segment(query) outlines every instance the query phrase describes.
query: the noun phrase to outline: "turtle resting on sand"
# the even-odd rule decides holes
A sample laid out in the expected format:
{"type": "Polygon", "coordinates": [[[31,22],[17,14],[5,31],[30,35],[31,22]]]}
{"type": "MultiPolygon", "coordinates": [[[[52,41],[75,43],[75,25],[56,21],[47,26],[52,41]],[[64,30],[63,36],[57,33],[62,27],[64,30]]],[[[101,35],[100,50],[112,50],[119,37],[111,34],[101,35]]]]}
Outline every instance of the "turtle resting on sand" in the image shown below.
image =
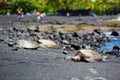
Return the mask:
{"type": "Polygon", "coordinates": [[[57,48],[58,46],[56,43],[51,40],[41,39],[39,39],[38,42],[38,44],[39,42],[41,47],[43,45],[51,48],[57,48]]]}
{"type": "Polygon", "coordinates": [[[83,50],[79,50],[75,52],[75,56],[71,58],[73,61],[79,61],[77,62],[81,61],[90,62],[98,61],[102,60],[102,56],[98,53],[97,52],[92,50],[82,49],[83,50]]]}
{"type": "Polygon", "coordinates": [[[59,46],[53,41],[44,39],[40,39],[37,41],[23,40],[19,40],[11,42],[8,43],[9,46],[14,46],[15,45],[20,48],[33,49],[35,49],[41,47],[46,47],[53,48],[57,48],[59,46]]]}

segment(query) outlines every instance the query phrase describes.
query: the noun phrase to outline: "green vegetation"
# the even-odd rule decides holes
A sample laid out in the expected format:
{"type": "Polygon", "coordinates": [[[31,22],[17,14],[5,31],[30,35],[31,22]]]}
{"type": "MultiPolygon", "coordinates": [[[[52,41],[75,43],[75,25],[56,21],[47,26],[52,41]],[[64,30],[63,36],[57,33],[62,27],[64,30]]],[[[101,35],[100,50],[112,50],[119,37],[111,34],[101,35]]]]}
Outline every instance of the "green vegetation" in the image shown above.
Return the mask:
{"type": "Polygon", "coordinates": [[[74,10],[83,9],[89,9],[93,12],[94,12],[99,15],[106,14],[110,13],[108,14],[116,13],[120,12],[120,0],[0,0],[0,13],[6,14],[7,12],[16,13],[16,9],[19,7],[22,7],[23,8],[25,13],[28,12],[33,12],[35,10],[42,12],[47,12],[54,13],[58,10],[63,9],[70,9],[74,10]]]}

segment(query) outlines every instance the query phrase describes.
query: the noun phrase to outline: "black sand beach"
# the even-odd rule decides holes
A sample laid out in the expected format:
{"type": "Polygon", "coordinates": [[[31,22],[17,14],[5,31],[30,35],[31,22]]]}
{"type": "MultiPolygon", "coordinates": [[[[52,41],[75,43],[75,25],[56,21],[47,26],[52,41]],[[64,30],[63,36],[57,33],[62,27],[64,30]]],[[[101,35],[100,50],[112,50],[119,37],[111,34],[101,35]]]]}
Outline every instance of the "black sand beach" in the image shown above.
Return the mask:
{"type": "MultiPolygon", "coordinates": [[[[0,15],[0,80],[120,80],[120,71],[119,66],[120,68],[120,62],[119,57],[113,56],[110,57],[112,58],[108,61],[102,62],[93,62],[89,63],[81,62],[74,62],[70,60],[67,60],[66,57],[73,56],[75,51],[76,50],[68,50],[68,52],[67,54],[63,54],[64,49],[58,48],[60,49],[45,48],[33,49],[35,50],[27,49],[16,49],[16,51],[13,47],[7,46],[9,45],[5,42],[10,41],[6,39],[10,39],[8,35],[11,35],[6,31],[9,30],[13,27],[17,27],[18,30],[23,30],[30,26],[36,27],[37,26],[43,26],[43,25],[48,27],[52,25],[54,27],[53,28],[59,25],[82,25],[95,26],[91,28],[89,28],[89,27],[81,29],[81,34],[93,31],[93,29],[100,28],[104,30],[108,30],[111,28],[105,28],[100,26],[104,26],[107,24],[106,20],[117,18],[117,16],[104,16],[96,17],[98,18],[88,16],[84,17],[75,17],[55,16],[48,16],[44,19],[40,21],[35,22],[35,17],[31,16],[25,16],[23,19],[19,20],[18,20],[17,16],[12,15],[10,16],[0,15]],[[2,35],[4,32],[4,38],[3,35],[2,35]],[[5,41],[2,39],[5,38],[5,41]]],[[[119,29],[118,27],[115,28],[119,29]]]]}

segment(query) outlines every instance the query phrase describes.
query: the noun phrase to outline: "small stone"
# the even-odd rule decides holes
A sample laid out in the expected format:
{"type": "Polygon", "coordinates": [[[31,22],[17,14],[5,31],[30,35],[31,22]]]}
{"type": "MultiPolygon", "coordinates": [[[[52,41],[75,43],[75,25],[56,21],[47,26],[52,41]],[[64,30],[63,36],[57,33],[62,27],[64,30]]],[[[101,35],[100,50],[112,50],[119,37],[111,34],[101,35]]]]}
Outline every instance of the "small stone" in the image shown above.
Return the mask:
{"type": "Polygon", "coordinates": [[[96,70],[92,68],[90,68],[89,71],[94,74],[98,74],[97,70],[96,70]]]}
{"type": "Polygon", "coordinates": [[[108,56],[102,56],[102,61],[108,61],[108,56]]]}
{"type": "Polygon", "coordinates": [[[75,50],[79,50],[80,49],[80,45],[75,43],[71,43],[71,47],[75,49],[75,50]]]}
{"type": "Polygon", "coordinates": [[[17,42],[10,42],[9,41],[8,46],[12,46],[11,47],[17,44],[15,43],[17,42]]]}
{"type": "Polygon", "coordinates": [[[0,37],[0,42],[4,41],[4,39],[0,37]]]}
{"type": "Polygon", "coordinates": [[[94,32],[98,34],[101,34],[101,30],[99,29],[95,29],[94,32]]]}
{"type": "Polygon", "coordinates": [[[66,56],[65,59],[67,60],[71,60],[72,56],[66,56]]]}
{"type": "Polygon", "coordinates": [[[71,80],[81,80],[77,78],[72,77],[74,78],[71,78],[71,80]]]}
{"type": "Polygon", "coordinates": [[[50,39],[54,39],[54,35],[50,34],[49,37],[50,39]]]}
{"type": "Polygon", "coordinates": [[[18,48],[13,48],[12,51],[18,51],[18,48]]]}
{"type": "Polygon", "coordinates": [[[79,37],[79,34],[76,32],[74,32],[73,35],[73,37],[79,37]]]}
{"type": "Polygon", "coordinates": [[[36,30],[36,27],[34,26],[29,26],[27,29],[28,31],[32,31],[36,30]]]}
{"type": "Polygon", "coordinates": [[[63,54],[68,54],[68,51],[63,51],[63,54]]]}
{"type": "Polygon", "coordinates": [[[69,43],[67,40],[63,40],[62,43],[66,44],[70,44],[69,43]]]}
{"type": "Polygon", "coordinates": [[[111,34],[113,36],[119,36],[119,33],[118,32],[113,30],[111,34]]]}

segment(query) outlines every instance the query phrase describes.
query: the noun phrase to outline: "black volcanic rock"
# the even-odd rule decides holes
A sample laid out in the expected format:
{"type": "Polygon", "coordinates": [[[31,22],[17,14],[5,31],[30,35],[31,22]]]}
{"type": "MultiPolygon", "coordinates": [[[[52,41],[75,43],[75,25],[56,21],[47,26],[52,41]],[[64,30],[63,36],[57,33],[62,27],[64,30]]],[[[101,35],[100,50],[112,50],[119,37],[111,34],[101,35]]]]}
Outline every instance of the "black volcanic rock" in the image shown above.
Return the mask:
{"type": "Polygon", "coordinates": [[[80,45],[76,43],[71,43],[71,47],[75,49],[75,50],[79,50],[80,49],[80,45]]]}
{"type": "Polygon", "coordinates": [[[113,30],[111,34],[113,36],[119,36],[119,33],[118,32],[113,30]]]}

